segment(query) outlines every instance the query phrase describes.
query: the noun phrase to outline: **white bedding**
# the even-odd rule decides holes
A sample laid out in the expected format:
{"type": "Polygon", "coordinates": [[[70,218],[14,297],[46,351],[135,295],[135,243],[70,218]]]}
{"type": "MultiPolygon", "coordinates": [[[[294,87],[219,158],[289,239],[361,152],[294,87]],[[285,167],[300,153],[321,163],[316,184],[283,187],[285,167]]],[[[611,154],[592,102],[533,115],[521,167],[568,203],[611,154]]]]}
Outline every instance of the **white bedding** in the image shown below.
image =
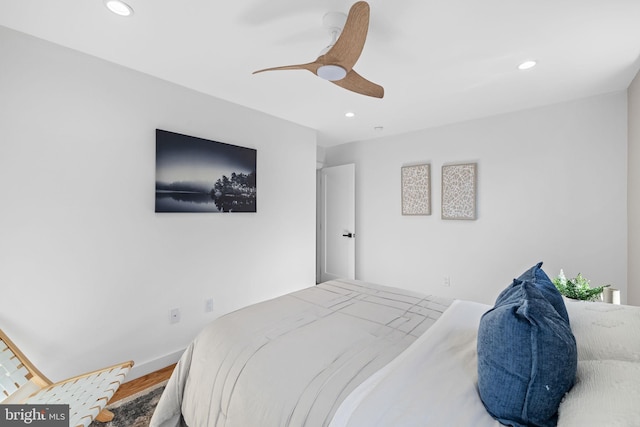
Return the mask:
{"type": "Polygon", "coordinates": [[[479,398],[476,387],[477,377],[476,339],[479,319],[492,306],[466,301],[456,300],[440,318],[436,324],[428,330],[400,355],[358,387],[343,403],[334,416],[331,427],[395,426],[429,426],[492,427],[501,425],[488,414],[479,398]]]}
{"type": "Polygon", "coordinates": [[[618,305],[595,302],[582,302],[565,299],[573,333],[576,339],[578,354],[578,366],[575,386],[565,396],[560,405],[558,427],[579,427],[592,426],[621,427],[640,427],[640,307],[618,305]]]}
{"type": "MultiPolygon", "coordinates": [[[[491,306],[467,301],[439,299],[397,289],[351,281],[330,282],[240,310],[216,320],[190,345],[174,371],[151,422],[151,427],[204,426],[277,427],[287,426],[374,427],[494,427],[501,425],[486,412],[477,391],[477,370],[476,341],[480,318],[491,306]]],[[[575,385],[560,405],[558,427],[640,427],[640,323],[640,308],[599,303],[566,302],[578,349],[578,372],[575,385]]]]}
{"type": "Polygon", "coordinates": [[[329,282],[242,309],[219,318],[202,331],[185,352],[168,383],[151,421],[151,427],[175,427],[185,423],[188,427],[231,426],[245,427],[320,426],[327,425],[341,402],[358,385],[401,353],[438,319],[452,301],[448,299],[427,296],[410,291],[352,281],[341,280],[329,282]]]}
{"type": "MultiPolygon", "coordinates": [[[[470,427],[501,426],[486,411],[477,393],[477,365],[476,342],[478,325],[481,317],[491,306],[466,301],[456,300],[437,322],[399,356],[363,383],[346,398],[336,413],[330,427],[364,427],[375,426],[412,427],[425,426],[470,427]]],[[[566,300],[566,304],[578,351],[578,370],[574,387],[566,394],[559,408],[558,427],[640,427],[640,307],[566,300]]]]}

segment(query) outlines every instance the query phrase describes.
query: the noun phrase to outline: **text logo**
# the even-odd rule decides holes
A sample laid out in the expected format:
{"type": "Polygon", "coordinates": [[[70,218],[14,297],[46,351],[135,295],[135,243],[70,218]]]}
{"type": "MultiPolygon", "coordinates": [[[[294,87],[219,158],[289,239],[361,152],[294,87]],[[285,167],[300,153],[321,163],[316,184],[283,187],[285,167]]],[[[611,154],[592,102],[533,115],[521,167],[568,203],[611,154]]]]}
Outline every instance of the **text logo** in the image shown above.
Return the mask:
{"type": "Polygon", "coordinates": [[[30,426],[35,427],[69,427],[69,405],[61,405],[57,404],[49,405],[37,405],[23,404],[21,405],[0,405],[0,427],[30,426]]]}

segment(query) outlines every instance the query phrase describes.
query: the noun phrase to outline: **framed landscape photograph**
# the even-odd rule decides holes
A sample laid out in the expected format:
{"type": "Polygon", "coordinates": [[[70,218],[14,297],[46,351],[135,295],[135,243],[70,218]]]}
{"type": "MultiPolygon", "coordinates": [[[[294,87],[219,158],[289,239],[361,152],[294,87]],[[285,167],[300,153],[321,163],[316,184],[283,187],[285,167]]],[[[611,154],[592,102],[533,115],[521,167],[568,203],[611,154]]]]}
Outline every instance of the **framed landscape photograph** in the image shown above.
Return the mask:
{"type": "Polygon", "coordinates": [[[257,192],[256,175],[257,151],[253,149],[156,129],[156,185],[155,212],[256,212],[256,196],[257,192]]]}
{"type": "Polygon", "coordinates": [[[477,177],[477,163],[467,163],[465,164],[451,164],[442,166],[442,219],[449,220],[476,220],[476,199],[477,177]]]}
{"type": "Polygon", "coordinates": [[[431,194],[430,171],[430,164],[419,164],[421,165],[402,166],[401,171],[402,210],[402,215],[431,215],[431,194]]]}

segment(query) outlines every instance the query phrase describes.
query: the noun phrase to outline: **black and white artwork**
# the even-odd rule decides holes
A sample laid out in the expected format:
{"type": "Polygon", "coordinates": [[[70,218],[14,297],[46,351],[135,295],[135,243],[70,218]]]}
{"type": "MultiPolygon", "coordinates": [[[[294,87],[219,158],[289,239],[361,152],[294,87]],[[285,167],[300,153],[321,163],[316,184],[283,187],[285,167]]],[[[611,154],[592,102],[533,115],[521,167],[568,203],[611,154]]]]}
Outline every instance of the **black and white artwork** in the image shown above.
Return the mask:
{"type": "Polygon", "coordinates": [[[256,212],[256,150],[252,149],[156,129],[156,193],[155,212],[256,212]]]}

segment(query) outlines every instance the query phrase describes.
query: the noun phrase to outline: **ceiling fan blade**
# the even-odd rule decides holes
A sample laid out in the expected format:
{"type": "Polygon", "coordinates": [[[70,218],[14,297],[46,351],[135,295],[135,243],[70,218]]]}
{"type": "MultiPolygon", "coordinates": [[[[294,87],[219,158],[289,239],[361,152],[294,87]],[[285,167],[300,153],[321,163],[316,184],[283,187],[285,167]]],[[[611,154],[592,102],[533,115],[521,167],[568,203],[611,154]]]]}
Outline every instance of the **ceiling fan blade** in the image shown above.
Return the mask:
{"type": "MultiPolygon", "coordinates": [[[[350,71],[357,61],[363,49],[367,37],[369,22],[370,6],[364,1],[357,1],[351,8],[348,14],[346,22],[342,31],[338,39],[333,46],[322,58],[323,63],[339,65],[348,72],[350,71]]],[[[321,58],[318,58],[319,63],[321,58]]]]}
{"type": "Polygon", "coordinates": [[[253,74],[261,73],[266,71],[289,70],[307,70],[313,72],[315,75],[317,72],[317,68],[321,65],[314,61],[314,62],[309,63],[292,65],[275,67],[258,70],[253,72],[253,74]]]}
{"type": "Polygon", "coordinates": [[[364,95],[379,98],[383,98],[384,94],[384,88],[381,86],[369,81],[361,76],[352,69],[343,79],[331,82],[345,89],[364,95]]]}

